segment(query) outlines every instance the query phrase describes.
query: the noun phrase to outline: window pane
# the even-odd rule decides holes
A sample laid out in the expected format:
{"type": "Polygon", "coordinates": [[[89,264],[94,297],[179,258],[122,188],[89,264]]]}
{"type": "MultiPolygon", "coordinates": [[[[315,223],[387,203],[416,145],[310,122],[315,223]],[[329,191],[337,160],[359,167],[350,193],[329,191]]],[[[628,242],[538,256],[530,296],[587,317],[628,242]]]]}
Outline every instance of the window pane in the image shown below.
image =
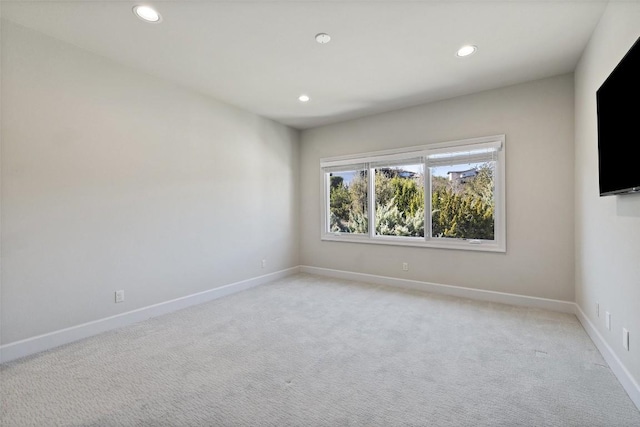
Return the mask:
{"type": "Polygon", "coordinates": [[[368,170],[359,170],[345,171],[328,173],[330,189],[329,224],[329,232],[338,232],[360,234],[368,234],[368,170]]]}
{"type": "Polygon", "coordinates": [[[480,163],[468,163],[434,167],[430,168],[432,187],[432,222],[431,227],[432,237],[440,238],[495,240],[494,228],[495,212],[494,189],[495,161],[480,163]]]}
{"type": "Polygon", "coordinates": [[[376,235],[424,237],[424,164],[408,164],[391,167],[379,167],[375,169],[375,231],[376,235]]]}

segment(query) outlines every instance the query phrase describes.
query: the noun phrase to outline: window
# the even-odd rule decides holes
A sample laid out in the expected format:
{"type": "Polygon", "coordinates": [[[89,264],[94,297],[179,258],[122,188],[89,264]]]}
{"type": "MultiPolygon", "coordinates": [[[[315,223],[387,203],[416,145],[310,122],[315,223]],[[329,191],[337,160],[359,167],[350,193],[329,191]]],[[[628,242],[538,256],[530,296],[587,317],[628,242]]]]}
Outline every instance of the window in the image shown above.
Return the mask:
{"type": "Polygon", "coordinates": [[[324,187],[322,239],[327,240],[505,252],[506,248],[505,230],[504,135],[486,137],[341,157],[322,159],[321,165],[324,187]]]}
{"type": "Polygon", "coordinates": [[[375,236],[391,236],[424,237],[425,233],[425,206],[424,202],[425,187],[424,164],[419,158],[397,162],[383,162],[374,166],[375,176],[375,217],[375,236]]]}
{"type": "Polygon", "coordinates": [[[364,234],[368,234],[368,171],[364,165],[351,165],[347,170],[337,169],[326,172],[328,181],[329,193],[329,231],[333,233],[343,233],[364,234]]]}

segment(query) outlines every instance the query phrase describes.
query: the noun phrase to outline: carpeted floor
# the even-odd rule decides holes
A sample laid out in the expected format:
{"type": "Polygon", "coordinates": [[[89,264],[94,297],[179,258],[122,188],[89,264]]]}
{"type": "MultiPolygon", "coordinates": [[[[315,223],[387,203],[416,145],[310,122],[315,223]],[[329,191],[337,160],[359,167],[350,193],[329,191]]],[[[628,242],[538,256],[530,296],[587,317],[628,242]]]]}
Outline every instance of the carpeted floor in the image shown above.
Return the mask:
{"type": "Polygon", "coordinates": [[[153,319],[0,366],[1,426],[9,426],[406,426],[640,426],[640,414],[574,316],[547,311],[467,300],[301,274],[181,311],[153,319]]]}

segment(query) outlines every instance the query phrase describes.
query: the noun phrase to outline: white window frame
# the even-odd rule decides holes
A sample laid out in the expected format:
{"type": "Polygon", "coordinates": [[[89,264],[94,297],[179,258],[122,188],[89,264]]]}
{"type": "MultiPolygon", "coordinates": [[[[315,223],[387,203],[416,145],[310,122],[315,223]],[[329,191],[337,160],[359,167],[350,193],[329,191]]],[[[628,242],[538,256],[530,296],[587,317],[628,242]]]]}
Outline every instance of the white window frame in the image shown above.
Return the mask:
{"type": "Polygon", "coordinates": [[[322,187],[321,239],[327,241],[407,246],[497,252],[506,252],[506,230],[505,135],[503,134],[433,144],[335,157],[323,158],[319,161],[322,187]],[[427,161],[429,156],[452,152],[460,152],[462,148],[467,151],[495,149],[494,194],[495,211],[494,216],[494,240],[460,239],[431,237],[431,176],[427,161]],[[415,159],[419,157],[424,159],[425,193],[425,237],[383,236],[375,234],[375,181],[374,177],[375,163],[415,159]],[[330,187],[328,169],[360,165],[365,164],[368,171],[368,202],[369,232],[365,234],[329,232],[330,187]]]}

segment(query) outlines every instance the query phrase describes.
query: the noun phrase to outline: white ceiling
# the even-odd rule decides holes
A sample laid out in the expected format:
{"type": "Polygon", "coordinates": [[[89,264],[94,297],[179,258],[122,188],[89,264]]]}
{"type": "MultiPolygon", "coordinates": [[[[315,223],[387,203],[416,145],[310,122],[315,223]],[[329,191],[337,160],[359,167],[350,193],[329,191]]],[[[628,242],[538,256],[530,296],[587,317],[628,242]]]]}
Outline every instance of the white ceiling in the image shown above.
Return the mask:
{"type": "Polygon", "coordinates": [[[135,68],[180,84],[234,105],[299,129],[307,128],[573,71],[606,5],[607,0],[414,1],[314,1],[310,0],[256,1],[149,1],[163,16],[161,24],[146,24],[132,14],[133,1],[2,1],[2,17],[135,68]],[[466,58],[456,58],[455,51],[464,44],[477,44],[478,53],[466,58]],[[331,42],[322,46],[313,37],[320,32],[331,34],[331,42]],[[308,93],[312,100],[304,105],[296,99],[302,93],[308,93]]]}

